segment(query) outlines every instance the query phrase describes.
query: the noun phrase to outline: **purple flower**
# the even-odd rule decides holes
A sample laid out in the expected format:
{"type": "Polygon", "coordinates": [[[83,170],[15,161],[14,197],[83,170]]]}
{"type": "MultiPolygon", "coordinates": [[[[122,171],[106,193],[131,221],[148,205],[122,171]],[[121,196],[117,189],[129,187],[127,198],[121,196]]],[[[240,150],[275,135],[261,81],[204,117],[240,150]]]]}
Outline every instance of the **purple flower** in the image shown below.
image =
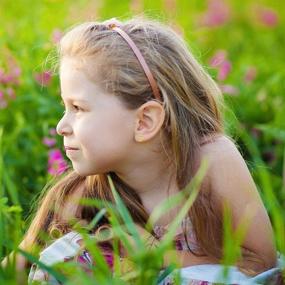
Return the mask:
{"type": "Polygon", "coordinates": [[[63,158],[63,156],[60,150],[58,149],[53,149],[49,151],[49,162],[53,163],[53,161],[58,160],[64,159],[63,158]]]}
{"type": "Polygon", "coordinates": [[[53,138],[44,137],[43,140],[43,144],[47,145],[45,146],[51,147],[55,145],[56,144],[56,140],[53,138]]]}
{"type": "Polygon", "coordinates": [[[34,77],[37,82],[42,86],[47,86],[51,83],[52,75],[51,71],[43,71],[45,72],[37,73],[35,74],[34,77]]]}
{"type": "Polygon", "coordinates": [[[60,150],[58,149],[53,149],[49,151],[48,167],[48,171],[51,175],[55,175],[63,173],[68,167],[68,166],[60,150]]]}

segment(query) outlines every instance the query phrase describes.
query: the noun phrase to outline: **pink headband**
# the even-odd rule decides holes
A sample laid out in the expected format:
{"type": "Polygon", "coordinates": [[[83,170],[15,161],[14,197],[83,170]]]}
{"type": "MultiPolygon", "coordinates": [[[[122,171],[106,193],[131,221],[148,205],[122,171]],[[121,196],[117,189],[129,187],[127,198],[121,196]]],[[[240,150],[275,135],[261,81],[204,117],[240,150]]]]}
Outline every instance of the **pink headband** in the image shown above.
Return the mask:
{"type": "Polygon", "coordinates": [[[143,56],[133,41],[126,32],[121,29],[120,27],[121,25],[119,21],[118,21],[114,18],[111,19],[104,22],[104,24],[110,29],[114,30],[119,33],[122,37],[128,44],[131,48],[138,59],[146,75],[152,89],[153,93],[155,97],[158,101],[162,102],[162,101],[158,86],[143,56]]]}

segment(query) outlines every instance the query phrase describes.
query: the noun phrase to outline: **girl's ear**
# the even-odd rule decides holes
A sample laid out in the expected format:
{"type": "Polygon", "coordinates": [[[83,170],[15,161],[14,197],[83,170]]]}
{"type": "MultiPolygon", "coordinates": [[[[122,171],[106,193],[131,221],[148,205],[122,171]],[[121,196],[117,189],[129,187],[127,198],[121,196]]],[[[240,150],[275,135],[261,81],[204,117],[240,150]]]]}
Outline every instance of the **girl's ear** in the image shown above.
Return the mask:
{"type": "Polygon", "coordinates": [[[160,130],[164,122],[165,116],[165,111],[163,107],[160,103],[153,100],[152,100],[145,103],[141,106],[138,109],[136,115],[135,134],[135,140],[138,142],[148,141],[149,140],[156,136],[156,135],[160,130]]]}

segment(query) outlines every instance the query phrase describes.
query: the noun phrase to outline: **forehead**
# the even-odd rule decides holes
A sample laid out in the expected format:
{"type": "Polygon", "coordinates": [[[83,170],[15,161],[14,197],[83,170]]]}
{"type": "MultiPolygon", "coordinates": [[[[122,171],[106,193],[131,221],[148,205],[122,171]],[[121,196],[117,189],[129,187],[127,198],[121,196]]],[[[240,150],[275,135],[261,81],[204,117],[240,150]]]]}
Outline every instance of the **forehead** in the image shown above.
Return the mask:
{"type": "Polygon", "coordinates": [[[60,77],[61,97],[64,102],[73,101],[81,101],[91,106],[89,107],[95,106],[96,109],[101,108],[106,108],[125,109],[123,102],[116,96],[104,90],[99,83],[100,81],[97,82],[90,79],[86,73],[84,69],[84,64],[83,64],[77,60],[70,58],[64,58],[61,62],[59,73],[60,73],[60,77]]]}
{"type": "Polygon", "coordinates": [[[60,81],[61,95],[64,100],[86,100],[90,99],[95,100],[95,95],[90,98],[91,94],[96,94],[104,92],[97,83],[90,81],[84,72],[82,63],[80,61],[69,58],[64,58],[61,62],[59,71],[60,77],[60,81]]]}

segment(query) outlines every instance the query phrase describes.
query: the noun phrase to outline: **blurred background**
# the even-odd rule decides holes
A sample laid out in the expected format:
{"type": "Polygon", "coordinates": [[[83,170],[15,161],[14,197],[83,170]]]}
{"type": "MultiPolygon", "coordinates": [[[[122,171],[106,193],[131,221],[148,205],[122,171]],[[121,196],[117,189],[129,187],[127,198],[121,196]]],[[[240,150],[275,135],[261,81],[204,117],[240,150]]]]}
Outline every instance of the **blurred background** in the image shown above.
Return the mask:
{"type": "Polygon", "coordinates": [[[279,248],[284,248],[285,200],[284,146],[285,138],[285,42],[284,31],[285,1],[261,0],[242,1],[238,0],[103,0],[86,1],[50,0],[35,1],[28,0],[0,0],[0,7],[0,227],[0,244],[7,236],[13,222],[13,213],[22,213],[22,232],[26,229],[25,220],[35,199],[47,183],[63,171],[69,164],[63,151],[61,137],[56,135],[55,128],[64,108],[60,104],[60,94],[58,73],[53,69],[56,58],[54,49],[63,32],[69,27],[83,21],[104,20],[114,17],[123,20],[138,14],[144,14],[167,23],[185,38],[197,58],[219,84],[228,107],[225,114],[226,131],[236,140],[253,176],[262,197],[273,221],[276,234],[279,238],[279,248]]]}

